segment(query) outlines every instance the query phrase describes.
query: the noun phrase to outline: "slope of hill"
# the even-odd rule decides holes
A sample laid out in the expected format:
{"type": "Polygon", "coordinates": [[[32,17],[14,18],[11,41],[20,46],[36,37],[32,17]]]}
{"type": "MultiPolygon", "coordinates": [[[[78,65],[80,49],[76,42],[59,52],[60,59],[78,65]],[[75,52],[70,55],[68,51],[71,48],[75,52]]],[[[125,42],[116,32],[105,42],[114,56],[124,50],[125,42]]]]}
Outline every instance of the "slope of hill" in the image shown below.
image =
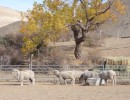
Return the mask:
{"type": "Polygon", "coordinates": [[[123,37],[130,37],[130,0],[122,0],[122,1],[126,6],[126,14],[125,15],[119,16],[118,20],[117,21],[113,23],[107,22],[106,24],[102,25],[102,29],[103,33],[107,34],[108,36],[123,37]]]}
{"type": "Polygon", "coordinates": [[[110,38],[106,38],[105,41],[104,46],[99,49],[102,51],[102,55],[105,57],[106,56],[110,57],[109,56],[117,57],[115,56],[129,57],[130,57],[130,51],[129,53],[130,49],[130,38],[118,38],[112,37],[110,38]]]}
{"type": "MultiPolygon", "coordinates": [[[[118,22],[112,23],[108,22],[105,24],[101,26],[101,27],[103,34],[105,34],[109,36],[122,37],[130,37],[130,0],[123,0],[122,2],[125,4],[127,9],[126,10],[126,14],[122,16],[119,16],[118,20],[116,21],[118,22]]],[[[5,26],[14,22],[20,21],[21,19],[21,13],[22,12],[18,11],[5,7],[1,7],[0,5],[0,27],[5,26]]]]}
{"type": "Polygon", "coordinates": [[[16,21],[18,22],[14,22],[5,26],[1,27],[0,28],[0,36],[4,36],[8,34],[18,34],[19,32],[20,27],[21,23],[21,21],[16,21]]]}
{"type": "MultiPolygon", "coordinates": [[[[20,22],[22,18],[21,15],[22,12],[22,15],[26,16],[28,14],[25,12],[23,12],[11,9],[12,8],[4,7],[0,6],[0,36],[3,36],[7,34],[12,34],[16,33],[14,34],[20,33],[18,32],[20,28],[20,23],[22,22],[20,22]]],[[[27,21],[25,18],[24,21],[27,21]]]]}
{"type": "Polygon", "coordinates": [[[21,12],[11,9],[12,8],[2,7],[0,5],[0,27],[5,26],[14,22],[22,20],[21,19],[21,12]]]}

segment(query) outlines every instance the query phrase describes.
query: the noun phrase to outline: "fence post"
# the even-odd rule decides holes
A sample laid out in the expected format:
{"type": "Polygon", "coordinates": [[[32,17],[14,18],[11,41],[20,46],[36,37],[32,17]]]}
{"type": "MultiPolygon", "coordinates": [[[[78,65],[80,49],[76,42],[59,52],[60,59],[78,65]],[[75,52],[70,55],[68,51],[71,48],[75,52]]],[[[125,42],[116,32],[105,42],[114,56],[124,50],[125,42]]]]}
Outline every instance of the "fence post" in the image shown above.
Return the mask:
{"type": "Polygon", "coordinates": [[[29,69],[32,70],[32,62],[33,54],[30,54],[30,60],[29,69]]]}
{"type": "Polygon", "coordinates": [[[108,60],[104,60],[103,65],[103,72],[105,70],[107,61],[108,60]]]}

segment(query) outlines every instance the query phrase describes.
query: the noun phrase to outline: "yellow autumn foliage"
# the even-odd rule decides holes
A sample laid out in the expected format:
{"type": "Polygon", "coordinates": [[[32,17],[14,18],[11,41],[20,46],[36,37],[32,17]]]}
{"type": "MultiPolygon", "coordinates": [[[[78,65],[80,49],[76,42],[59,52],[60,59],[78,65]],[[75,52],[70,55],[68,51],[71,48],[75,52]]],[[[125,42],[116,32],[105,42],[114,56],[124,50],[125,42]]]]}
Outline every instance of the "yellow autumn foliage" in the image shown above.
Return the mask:
{"type": "Polygon", "coordinates": [[[21,26],[21,32],[24,36],[24,40],[23,38],[24,44],[22,50],[25,53],[29,53],[35,50],[36,50],[37,45],[42,42],[43,44],[47,46],[50,43],[57,40],[59,38],[60,34],[65,33],[64,31],[68,30],[68,27],[66,27],[67,25],[75,23],[77,20],[81,19],[85,23],[87,22],[86,17],[86,11],[88,12],[88,17],[91,18],[91,17],[96,16],[94,19],[93,23],[100,22],[104,21],[111,18],[111,19],[115,20],[117,16],[115,15],[114,11],[124,14],[125,12],[125,6],[119,1],[121,0],[116,0],[116,1],[113,6],[114,9],[109,10],[105,13],[100,15],[101,16],[97,16],[96,13],[102,11],[106,7],[108,6],[107,3],[100,2],[103,0],[94,0],[91,2],[91,6],[89,3],[88,5],[88,0],[82,0],[84,4],[85,5],[86,5],[86,9],[84,8],[83,4],[79,3],[78,0],[43,0],[43,2],[42,4],[38,4],[37,2],[34,3],[33,8],[33,9],[28,11],[28,16],[25,17],[28,19],[28,22],[23,22],[21,26]],[[74,10],[76,10],[76,14],[74,18],[74,10]]]}

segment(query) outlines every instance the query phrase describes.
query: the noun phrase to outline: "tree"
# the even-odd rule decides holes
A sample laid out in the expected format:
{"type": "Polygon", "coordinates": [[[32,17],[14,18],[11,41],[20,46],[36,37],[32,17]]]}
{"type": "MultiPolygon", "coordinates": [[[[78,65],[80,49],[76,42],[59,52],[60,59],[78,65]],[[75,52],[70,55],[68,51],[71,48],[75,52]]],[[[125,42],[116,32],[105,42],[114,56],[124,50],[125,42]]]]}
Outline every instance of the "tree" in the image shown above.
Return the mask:
{"type": "Polygon", "coordinates": [[[71,9],[69,6],[69,4],[65,4],[63,1],[59,0],[44,0],[43,4],[39,4],[35,2],[33,6],[33,9],[28,11],[28,16],[26,16],[26,18],[28,21],[29,22],[25,22],[23,21],[21,28],[21,32],[24,36],[24,40],[23,38],[24,44],[22,50],[22,51],[26,53],[26,54],[31,53],[35,51],[41,49],[39,48],[48,46],[48,44],[55,41],[59,38],[61,33],[67,30],[66,24],[72,20],[69,18],[73,18],[70,16],[72,15],[71,12],[67,12],[72,10],[71,9]]]}
{"type": "MultiPolygon", "coordinates": [[[[85,41],[86,37],[89,32],[89,31],[93,30],[97,28],[107,20],[113,19],[117,17],[116,15],[119,14],[117,13],[123,14],[125,10],[125,6],[118,0],[107,0],[107,2],[105,3],[103,3],[103,0],[91,0],[89,3],[89,0],[75,0],[75,2],[79,2],[78,7],[77,9],[84,12],[84,14],[83,12],[84,16],[83,20],[84,20],[82,23],[82,20],[79,20],[76,24],[72,25],[71,24],[71,28],[74,34],[75,44],[76,44],[75,51],[74,53],[76,58],[79,59],[81,58],[82,44],[83,41],[85,41]],[[79,38],[79,34],[81,33],[81,35],[79,38]],[[84,21],[86,23],[83,23],[84,21]]],[[[79,16],[78,14],[76,17],[79,16]]],[[[78,11],[77,13],[79,13],[78,11]]]]}
{"type": "Polygon", "coordinates": [[[23,50],[24,52],[29,53],[34,51],[40,49],[43,45],[46,46],[51,42],[53,42],[57,40],[59,38],[60,34],[65,33],[66,29],[67,31],[67,26],[71,26],[71,28],[74,34],[74,38],[76,46],[75,49],[74,53],[76,58],[79,59],[81,58],[82,44],[84,42],[89,31],[94,30],[107,20],[110,19],[115,19],[117,14],[123,14],[124,12],[125,6],[118,0],[107,0],[107,2],[105,3],[101,0],[67,0],[69,1],[63,0],[44,0],[42,4],[38,4],[35,2],[33,6],[33,9],[28,11],[29,15],[26,17],[28,21],[29,22],[25,23],[23,22],[21,29],[21,31],[24,35],[24,40],[23,38],[24,43],[23,50]]]}

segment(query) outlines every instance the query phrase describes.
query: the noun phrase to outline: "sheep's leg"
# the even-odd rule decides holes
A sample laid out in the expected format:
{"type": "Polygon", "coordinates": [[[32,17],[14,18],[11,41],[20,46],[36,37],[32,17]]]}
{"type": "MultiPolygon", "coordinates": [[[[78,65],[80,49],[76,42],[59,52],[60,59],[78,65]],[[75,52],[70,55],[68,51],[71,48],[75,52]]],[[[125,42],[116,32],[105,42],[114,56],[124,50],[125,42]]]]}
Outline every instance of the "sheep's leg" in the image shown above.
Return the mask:
{"type": "Polygon", "coordinates": [[[62,78],[60,76],[58,84],[59,86],[62,82],[62,78]]]}
{"type": "Polygon", "coordinates": [[[65,85],[67,85],[67,82],[65,78],[64,83],[65,81],[65,85]]]}
{"type": "Polygon", "coordinates": [[[29,78],[30,83],[28,84],[31,85],[33,81],[33,79],[32,78],[29,78]]]}
{"type": "Polygon", "coordinates": [[[105,84],[107,87],[107,79],[105,79],[105,84]]]}
{"type": "Polygon", "coordinates": [[[114,78],[114,85],[116,85],[116,75],[114,78]]]}
{"type": "Polygon", "coordinates": [[[85,79],[85,84],[83,85],[87,85],[87,79],[85,79]]]}
{"type": "Polygon", "coordinates": [[[35,79],[33,77],[32,85],[35,85],[35,79]]]}
{"type": "Polygon", "coordinates": [[[99,85],[100,84],[101,86],[102,80],[102,79],[101,77],[99,85]]]}
{"type": "Polygon", "coordinates": [[[20,86],[23,86],[23,81],[24,77],[21,76],[19,82],[20,80],[20,86]]]}
{"type": "Polygon", "coordinates": [[[20,86],[23,86],[23,80],[20,81],[20,86]]]}
{"type": "Polygon", "coordinates": [[[112,82],[113,86],[116,85],[116,76],[113,76],[112,82]]]}
{"type": "Polygon", "coordinates": [[[73,78],[71,82],[72,85],[75,85],[75,78],[73,78]]]}

